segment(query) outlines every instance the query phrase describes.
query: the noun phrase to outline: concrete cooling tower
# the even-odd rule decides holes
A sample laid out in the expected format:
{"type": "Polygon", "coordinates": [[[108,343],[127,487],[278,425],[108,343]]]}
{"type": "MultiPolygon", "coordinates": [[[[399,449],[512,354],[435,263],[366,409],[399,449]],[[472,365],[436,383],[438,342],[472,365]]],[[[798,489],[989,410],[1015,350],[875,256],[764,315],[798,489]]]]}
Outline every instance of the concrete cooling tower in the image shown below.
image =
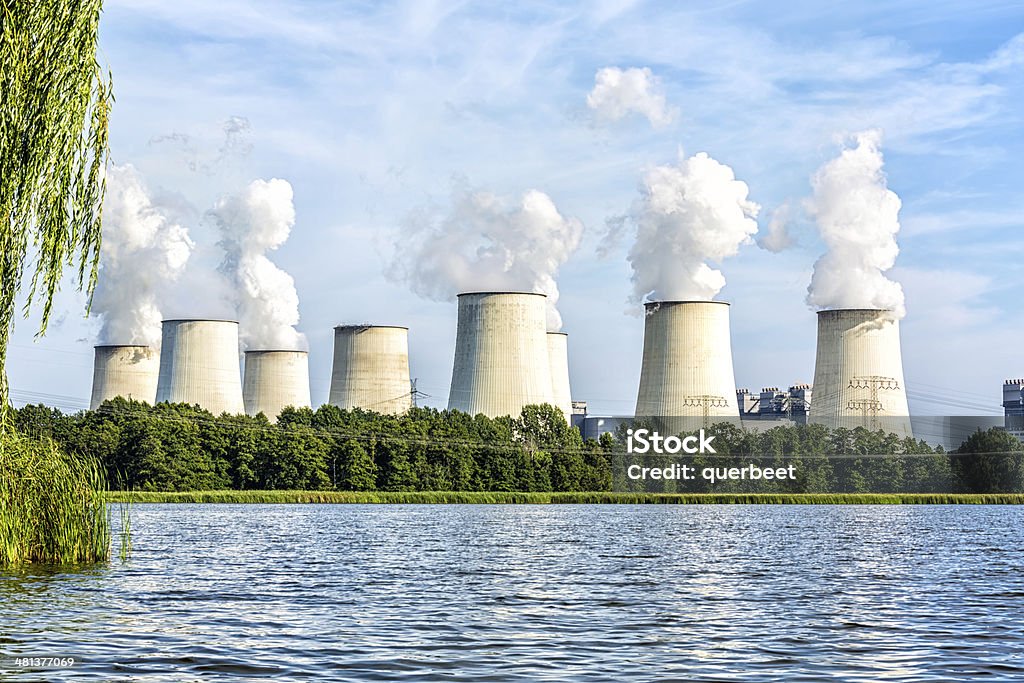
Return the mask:
{"type": "Polygon", "coordinates": [[[147,345],[97,345],[95,349],[94,364],[94,372],[90,405],[90,410],[96,410],[106,401],[119,396],[152,404],[155,400],[159,370],[159,355],[147,345]]]}
{"type": "Polygon", "coordinates": [[[716,422],[718,418],[736,420],[739,414],[732,358],[728,303],[715,301],[664,301],[646,303],[645,330],[641,374],[636,410],[636,417],[686,418],[671,422],[671,432],[700,428],[705,421],[716,422]]]}
{"type": "Polygon", "coordinates": [[[408,331],[406,327],[387,326],[345,325],[335,327],[334,358],[329,403],[344,409],[359,408],[385,414],[402,414],[412,406],[408,346],[408,331]]]}
{"type": "Polygon", "coordinates": [[[187,319],[163,321],[159,376],[156,395],[156,402],[197,404],[216,415],[221,413],[238,414],[244,413],[239,362],[239,350],[238,325],[236,321],[187,319]]]}
{"type": "Polygon", "coordinates": [[[831,427],[882,429],[900,436],[913,436],[902,364],[899,323],[888,311],[872,309],[821,310],[818,314],[817,353],[809,421],[831,427]]]}
{"type": "Polygon", "coordinates": [[[457,334],[452,380],[448,407],[471,414],[482,413],[490,417],[506,415],[517,417],[525,405],[553,403],[551,371],[546,330],[546,296],[542,294],[505,292],[475,292],[459,294],[457,334]]]}
{"type": "Polygon", "coordinates": [[[298,408],[311,406],[309,383],[308,356],[306,351],[272,350],[253,350],[245,352],[243,391],[243,397],[246,414],[252,416],[262,413],[271,420],[275,422],[283,409],[290,406],[298,408]]]}
{"type": "Polygon", "coordinates": [[[568,335],[560,332],[548,332],[546,336],[552,388],[552,405],[561,409],[567,421],[571,423],[572,407],[569,374],[567,344],[568,335]]]}

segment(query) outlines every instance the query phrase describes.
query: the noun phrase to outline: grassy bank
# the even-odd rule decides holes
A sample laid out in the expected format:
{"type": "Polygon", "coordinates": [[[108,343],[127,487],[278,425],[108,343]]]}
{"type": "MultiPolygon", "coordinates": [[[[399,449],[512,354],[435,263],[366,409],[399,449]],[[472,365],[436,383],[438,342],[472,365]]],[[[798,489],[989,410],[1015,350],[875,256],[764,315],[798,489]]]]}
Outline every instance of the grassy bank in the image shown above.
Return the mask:
{"type": "Polygon", "coordinates": [[[0,568],[34,562],[57,563],[76,563],[101,561],[108,558],[111,534],[104,497],[104,477],[96,463],[63,453],[54,443],[46,439],[30,439],[8,432],[0,434],[0,568]]]}
{"type": "Polygon", "coordinates": [[[217,491],[161,492],[109,492],[110,502],[131,501],[135,503],[335,503],[358,504],[623,504],[1024,504],[1024,494],[743,494],[739,493],[679,494],[592,492],[572,493],[474,492],[366,492],[253,490],[247,491],[222,490],[217,491]]]}

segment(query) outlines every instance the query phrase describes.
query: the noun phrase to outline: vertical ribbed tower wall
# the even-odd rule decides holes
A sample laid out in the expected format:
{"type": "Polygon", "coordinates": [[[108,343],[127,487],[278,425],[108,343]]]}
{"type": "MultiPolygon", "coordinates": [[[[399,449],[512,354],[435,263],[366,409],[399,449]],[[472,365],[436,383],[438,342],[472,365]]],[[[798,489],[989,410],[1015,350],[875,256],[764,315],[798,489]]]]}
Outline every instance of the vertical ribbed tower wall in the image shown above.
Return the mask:
{"type": "Polygon", "coordinates": [[[409,410],[412,404],[408,344],[408,328],[392,326],[344,325],[335,327],[334,354],[329,403],[344,409],[358,408],[385,414],[401,414],[409,410]]]}
{"type": "Polygon", "coordinates": [[[95,410],[101,406],[103,402],[119,396],[151,404],[155,403],[159,370],[159,354],[150,347],[143,345],[97,345],[95,348],[93,380],[90,404],[90,410],[95,410]]]}
{"type": "Polygon", "coordinates": [[[242,394],[239,358],[238,324],[234,321],[212,320],[164,320],[162,327],[162,341],[156,402],[197,404],[216,415],[221,413],[240,414],[245,412],[242,394]]]}
{"type": "Polygon", "coordinates": [[[243,397],[246,414],[252,416],[262,413],[271,420],[275,422],[283,409],[290,406],[296,408],[311,407],[309,383],[308,356],[306,351],[284,350],[253,350],[245,352],[243,387],[243,397]]]}
{"type": "Polygon", "coordinates": [[[458,299],[458,324],[452,380],[448,407],[474,415],[480,413],[493,417],[507,415],[518,417],[524,405],[553,403],[551,374],[546,327],[546,296],[542,294],[505,292],[475,292],[459,294],[458,299]]]}
{"type": "MultiPolygon", "coordinates": [[[[739,416],[733,365],[728,303],[713,301],[663,301],[646,303],[645,308],[645,325],[642,364],[636,411],[636,417],[726,418],[736,420],[739,416]]],[[[687,420],[686,429],[696,425],[687,420]]]]}
{"type": "Polygon", "coordinates": [[[568,351],[567,347],[568,335],[561,332],[548,332],[546,336],[551,377],[552,391],[552,405],[561,409],[567,422],[571,423],[572,405],[568,361],[568,351]]]}
{"type": "Polygon", "coordinates": [[[902,362],[899,323],[889,311],[873,309],[821,310],[818,314],[817,353],[809,421],[831,427],[882,429],[900,436],[913,436],[902,362]]]}

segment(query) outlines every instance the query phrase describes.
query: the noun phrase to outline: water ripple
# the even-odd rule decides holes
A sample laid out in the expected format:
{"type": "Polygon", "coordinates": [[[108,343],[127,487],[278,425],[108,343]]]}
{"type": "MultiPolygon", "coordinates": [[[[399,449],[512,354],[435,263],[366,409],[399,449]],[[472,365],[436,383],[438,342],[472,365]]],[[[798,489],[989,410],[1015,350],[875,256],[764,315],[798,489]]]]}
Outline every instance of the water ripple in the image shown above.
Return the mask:
{"type": "Polygon", "coordinates": [[[0,680],[217,681],[221,680],[454,681],[775,681],[947,681],[1024,680],[1024,511],[1015,507],[763,506],[166,506],[136,506],[132,522],[136,551],[128,563],[74,570],[37,569],[0,575],[0,680]],[[75,666],[62,669],[15,669],[14,657],[75,657],[75,666]]]}

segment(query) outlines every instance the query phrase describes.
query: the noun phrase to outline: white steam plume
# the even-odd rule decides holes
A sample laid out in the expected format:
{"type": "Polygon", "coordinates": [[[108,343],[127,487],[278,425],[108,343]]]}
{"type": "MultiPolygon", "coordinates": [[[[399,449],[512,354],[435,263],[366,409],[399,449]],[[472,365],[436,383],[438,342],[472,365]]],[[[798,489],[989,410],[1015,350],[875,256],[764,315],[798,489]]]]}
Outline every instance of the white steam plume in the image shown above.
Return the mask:
{"type": "Polygon", "coordinates": [[[106,175],[107,188],[103,214],[103,233],[98,280],[91,308],[102,320],[99,342],[107,344],[140,344],[160,348],[162,308],[165,304],[165,297],[184,270],[195,245],[190,238],[188,230],[176,216],[173,204],[153,197],[140,174],[130,163],[122,166],[112,165],[106,175]]]}
{"type": "Polygon", "coordinates": [[[293,328],[299,321],[299,302],[293,278],[270,261],[266,253],[278,248],[286,241],[295,222],[292,187],[287,181],[278,179],[252,181],[242,192],[221,196],[209,213],[220,231],[220,245],[226,253],[219,269],[234,285],[242,343],[249,349],[301,350],[305,347],[304,337],[293,328]]]}
{"type": "Polygon", "coordinates": [[[839,156],[822,166],[811,179],[814,193],[808,205],[828,250],[815,264],[807,299],[809,304],[818,309],[855,308],[874,308],[891,310],[899,318],[905,316],[904,297],[901,285],[887,278],[884,273],[893,267],[899,252],[896,236],[900,228],[898,218],[901,202],[897,195],[887,188],[880,145],[881,131],[871,130],[854,135],[856,147],[845,147],[839,156]]]}
{"type": "Polygon", "coordinates": [[[736,180],[732,169],[701,152],[686,159],[681,153],[678,165],[656,167],[647,172],[640,186],[641,197],[634,202],[628,217],[636,226],[636,240],[628,255],[633,271],[633,302],[640,303],[646,296],[653,300],[711,300],[726,284],[721,272],[709,266],[708,262],[717,263],[737,253],[741,245],[749,243],[758,228],[756,218],[760,206],[748,199],[748,187],[744,182],[736,180]]]}
{"type": "Polygon", "coordinates": [[[537,292],[547,294],[549,330],[556,331],[561,328],[561,318],[556,308],[559,292],[554,276],[580,244],[584,227],[579,220],[562,216],[549,196],[537,190],[526,191],[518,202],[510,202],[487,192],[457,188],[453,193],[450,207],[445,212],[423,208],[411,215],[396,243],[395,257],[387,273],[389,279],[407,282],[415,293],[429,299],[445,301],[464,291],[508,290],[537,292]]]}
{"type": "Polygon", "coordinates": [[[612,122],[618,121],[633,113],[645,116],[654,128],[668,126],[675,118],[678,112],[674,109],[668,107],[658,78],[654,76],[649,68],[629,68],[624,70],[616,67],[607,67],[596,71],[595,84],[586,99],[588,107],[595,112],[596,120],[612,122]]]}
{"type": "Polygon", "coordinates": [[[788,203],[783,203],[772,212],[766,232],[757,239],[758,246],[773,253],[779,253],[795,245],[796,241],[790,232],[791,209],[788,203]]]}

